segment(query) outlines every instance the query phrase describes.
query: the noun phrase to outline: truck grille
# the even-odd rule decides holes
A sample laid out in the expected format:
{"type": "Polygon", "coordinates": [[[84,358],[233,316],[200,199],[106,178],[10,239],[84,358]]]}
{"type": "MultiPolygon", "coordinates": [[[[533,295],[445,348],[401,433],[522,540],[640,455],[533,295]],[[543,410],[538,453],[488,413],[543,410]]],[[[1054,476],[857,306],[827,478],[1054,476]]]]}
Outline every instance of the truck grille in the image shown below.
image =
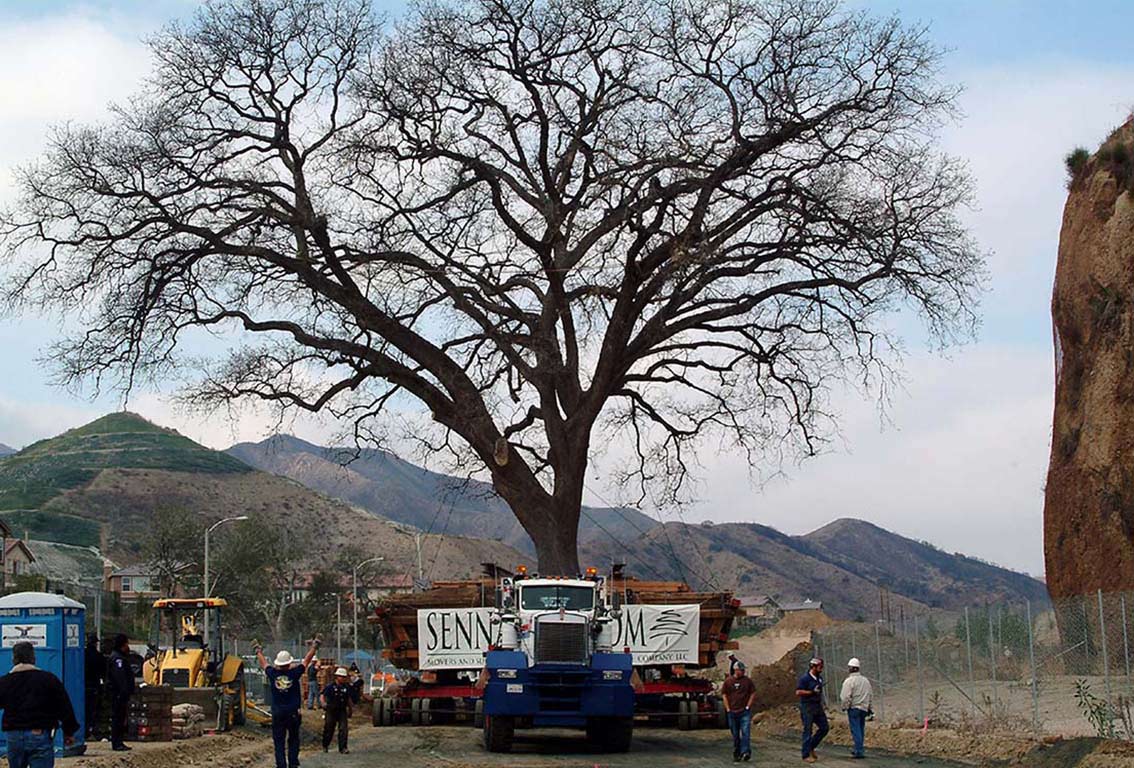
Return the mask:
{"type": "Polygon", "coordinates": [[[535,662],[570,663],[583,664],[587,663],[586,623],[538,622],[535,647],[535,662]]]}

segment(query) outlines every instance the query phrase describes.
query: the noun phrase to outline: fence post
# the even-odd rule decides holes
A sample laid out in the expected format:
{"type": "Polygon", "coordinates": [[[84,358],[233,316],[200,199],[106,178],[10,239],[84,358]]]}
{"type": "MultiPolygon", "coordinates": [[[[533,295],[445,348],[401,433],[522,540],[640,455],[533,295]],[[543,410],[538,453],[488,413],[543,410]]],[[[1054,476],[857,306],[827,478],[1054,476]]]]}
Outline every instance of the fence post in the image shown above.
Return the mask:
{"type": "Polygon", "coordinates": [[[1084,649],[1085,667],[1083,671],[1083,675],[1089,675],[1091,662],[1090,655],[1090,624],[1089,615],[1086,603],[1085,594],[1081,603],[1084,621],[1084,649]]]}
{"type": "Polygon", "coordinates": [[[1120,594],[1120,601],[1123,635],[1123,639],[1127,684],[1128,689],[1131,684],[1131,669],[1129,649],[1126,608],[1125,599],[1125,594],[1120,594]]]}
{"type": "Polygon", "coordinates": [[[1035,737],[1038,741],[1040,734],[1038,701],[1037,672],[1035,658],[1031,610],[1030,603],[1030,599],[1026,603],[1026,615],[1028,631],[1029,658],[1030,662],[1031,678],[1031,685],[1033,717],[1033,728],[1035,737]]]}
{"type": "Polygon", "coordinates": [[[904,605],[901,609],[902,633],[904,642],[905,664],[905,669],[908,669],[910,665],[909,648],[909,637],[906,623],[906,619],[904,609],[904,605]]]}
{"type": "Polygon", "coordinates": [[[884,698],[882,672],[882,656],[879,625],[876,622],[875,627],[876,650],[877,656],[877,673],[876,677],[877,681],[879,710],[879,720],[885,720],[884,698]]]}
{"type": "Polygon", "coordinates": [[[991,605],[988,608],[988,645],[990,658],[991,672],[991,677],[993,689],[993,701],[999,703],[998,694],[996,658],[996,650],[994,642],[992,614],[991,605]]]}
{"type": "Polygon", "coordinates": [[[964,610],[965,628],[968,670],[970,681],[970,707],[975,721],[976,714],[976,700],[977,696],[973,663],[969,610],[967,605],[964,610]]]}
{"type": "Polygon", "coordinates": [[[914,632],[916,656],[919,703],[919,721],[924,727],[925,721],[924,688],[922,670],[920,647],[919,624],[919,617],[914,616],[914,632]]]}
{"type": "Polygon", "coordinates": [[[1101,648],[1103,663],[1103,671],[1108,708],[1112,702],[1112,695],[1109,671],[1109,663],[1106,632],[1105,617],[1102,591],[1100,588],[1097,592],[1098,607],[1100,630],[1101,648]]]}

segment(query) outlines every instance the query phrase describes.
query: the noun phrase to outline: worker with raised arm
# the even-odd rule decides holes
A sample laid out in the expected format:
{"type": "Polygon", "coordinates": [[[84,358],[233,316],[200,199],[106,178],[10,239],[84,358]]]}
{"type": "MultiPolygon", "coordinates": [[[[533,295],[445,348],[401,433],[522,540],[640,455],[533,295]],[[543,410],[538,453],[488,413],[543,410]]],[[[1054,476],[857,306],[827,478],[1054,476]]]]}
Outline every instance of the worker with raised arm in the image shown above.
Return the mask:
{"type": "Polygon", "coordinates": [[[260,645],[256,646],[257,659],[267,678],[271,695],[272,735],[274,744],[276,768],[299,768],[300,727],[302,702],[301,681],[306,670],[312,662],[321,643],[317,637],[310,642],[308,652],[298,666],[289,651],[281,650],[276,656],[273,664],[269,664],[260,645]]]}

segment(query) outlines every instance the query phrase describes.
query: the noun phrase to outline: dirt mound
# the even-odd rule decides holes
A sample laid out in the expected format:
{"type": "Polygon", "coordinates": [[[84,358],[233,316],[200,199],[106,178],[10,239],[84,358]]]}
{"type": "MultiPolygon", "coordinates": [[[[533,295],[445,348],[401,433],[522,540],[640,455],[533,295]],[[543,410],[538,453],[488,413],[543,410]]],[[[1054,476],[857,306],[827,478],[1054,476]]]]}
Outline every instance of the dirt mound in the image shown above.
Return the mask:
{"type": "Polygon", "coordinates": [[[1134,309],[1134,194],[1130,191],[1134,154],[1134,120],[1115,131],[1094,156],[1072,168],[1075,172],[1063,217],[1052,302],[1056,371],[1056,386],[1051,455],[1045,495],[1045,550],[1047,583],[1052,597],[1134,588],[1134,432],[1134,309]]]}
{"type": "Polygon", "coordinates": [[[795,694],[798,668],[810,658],[813,651],[810,642],[801,642],[776,662],[768,665],[753,665],[748,667],[748,674],[752,679],[756,689],[755,709],[760,712],[797,701],[795,694]]]}
{"type": "Polygon", "coordinates": [[[805,610],[786,614],[781,620],[761,634],[766,634],[805,631],[810,631],[827,627],[836,622],[821,610],[805,610]]]}

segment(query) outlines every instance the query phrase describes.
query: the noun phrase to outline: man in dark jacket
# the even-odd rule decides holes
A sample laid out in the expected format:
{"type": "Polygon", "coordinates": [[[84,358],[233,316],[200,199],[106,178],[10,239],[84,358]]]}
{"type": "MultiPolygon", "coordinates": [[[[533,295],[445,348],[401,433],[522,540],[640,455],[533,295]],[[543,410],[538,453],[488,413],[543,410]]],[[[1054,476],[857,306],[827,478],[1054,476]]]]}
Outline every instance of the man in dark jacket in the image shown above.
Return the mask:
{"type": "Polygon", "coordinates": [[[342,754],[348,754],[349,721],[352,711],[352,706],[355,701],[355,688],[350,682],[347,669],[340,667],[335,670],[333,681],[324,688],[321,695],[321,702],[325,715],[322,739],[323,751],[327,752],[336,728],[338,729],[338,751],[342,754]]]}
{"type": "Polygon", "coordinates": [[[106,659],[99,649],[97,635],[91,635],[88,639],[84,657],[84,681],[86,734],[88,738],[93,736],[101,711],[101,705],[107,669],[106,659]]]}
{"type": "Polygon", "coordinates": [[[10,673],[0,678],[0,706],[3,710],[2,729],[6,736],[9,768],[51,768],[54,764],[54,732],[62,725],[65,745],[72,744],[79,727],[70,699],[61,681],[52,673],[36,668],[34,648],[29,642],[18,642],[12,647],[13,667],[10,673]]]}
{"type": "Polygon", "coordinates": [[[111,696],[111,741],[113,751],[126,751],[132,749],[124,743],[130,696],[134,692],[135,682],[134,673],[130,663],[128,639],[124,634],[117,634],[114,640],[114,648],[110,658],[108,670],[108,679],[111,696]]]}

